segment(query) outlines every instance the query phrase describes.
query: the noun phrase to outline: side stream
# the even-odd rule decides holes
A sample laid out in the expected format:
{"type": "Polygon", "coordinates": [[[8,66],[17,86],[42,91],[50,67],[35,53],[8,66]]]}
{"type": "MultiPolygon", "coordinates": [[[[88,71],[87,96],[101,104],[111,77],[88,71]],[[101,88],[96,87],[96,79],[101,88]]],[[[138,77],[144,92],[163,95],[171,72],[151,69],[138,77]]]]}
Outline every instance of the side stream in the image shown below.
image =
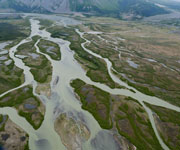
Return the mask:
{"type": "MultiPolygon", "coordinates": [[[[112,73],[111,69],[113,69],[112,67],[112,63],[106,58],[104,58],[101,56],[93,52],[85,47],[85,45],[90,43],[92,42],[83,37],[84,33],[79,31],[80,30],[76,29],[74,30],[79,34],[81,38],[85,40],[85,42],[81,44],[81,45],[85,51],[98,58],[102,59],[106,62],[107,66],[107,67],[109,74],[113,80],[115,82],[123,86],[124,86],[129,89],[132,89],[136,92],[134,93],[126,89],[114,89],[114,92],[113,92],[110,90],[105,90],[104,87],[100,89],[102,89],[112,94],[118,94],[122,95],[129,96],[139,101],[140,105],[141,103],[142,105],[148,114],[152,127],[159,142],[164,150],[169,150],[169,149],[165,143],[164,143],[157,130],[154,119],[153,114],[153,112],[146,106],[145,106],[144,102],[158,106],[159,106],[174,110],[178,112],[180,112],[180,108],[166,102],[158,98],[153,96],[149,96],[144,94],[140,92],[134,88],[130,86],[126,83],[122,81],[112,73]]],[[[96,86],[100,88],[99,86],[95,85],[96,86]]]]}
{"type": "Polygon", "coordinates": [[[163,142],[158,133],[153,118],[152,111],[145,106],[144,103],[145,102],[158,106],[160,106],[180,112],[180,108],[170,104],[158,98],[146,95],[129,86],[124,82],[118,79],[111,71],[112,65],[110,61],[100,56],[85,48],[85,43],[90,42],[83,37],[83,33],[76,29],[76,31],[86,42],[82,44],[84,50],[99,58],[104,59],[107,64],[108,71],[112,79],[119,84],[132,89],[137,93],[134,93],[125,89],[112,89],[107,86],[103,84],[94,82],[89,79],[86,75],[86,73],[74,58],[74,52],[69,48],[70,42],[57,38],[52,38],[49,32],[45,30],[40,30],[39,21],[30,18],[31,26],[31,34],[29,38],[22,40],[19,44],[11,48],[9,52],[10,57],[15,61],[15,65],[20,68],[24,70],[25,82],[20,86],[14,89],[8,91],[0,95],[0,97],[12,91],[22,87],[29,84],[33,84],[33,93],[40,98],[45,105],[46,109],[45,117],[43,122],[41,126],[38,130],[34,130],[30,124],[23,118],[18,115],[16,110],[12,108],[0,108],[0,113],[8,115],[12,120],[14,122],[23,129],[29,134],[29,146],[31,150],[64,150],[66,149],[62,143],[61,139],[54,129],[54,122],[58,116],[62,113],[66,113],[76,121],[82,121],[89,129],[91,133],[91,137],[83,146],[83,150],[97,150],[103,146],[105,150],[113,149],[114,150],[118,149],[109,131],[103,130],[91,114],[81,108],[81,103],[77,99],[74,94],[73,90],[70,86],[70,82],[74,79],[79,78],[88,84],[91,84],[108,92],[112,94],[130,96],[133,98],[138,100],[144,107],[148,114],[153,128],[160,143],[165,150],[169,150],[167,146],[163,142]],[[41,38],[57,43],[61,50],[61,60],[59,61],[52,60],[48,55],[41,52],[40,51],[37,45],[39,41],[39,39],[35,45],[36,51],[41,54],[45,56],[51,62],[53,70],[52,76],[51,87],[51,91],[52,93],[50,98],[48,98],[43,95],[37,95],[35,91],[37,84],[33,76],[30,71],[30,68],[26,66],[21,59],[14,56],[14,54],[17,50],[17,47],[22,44],[27,42],[30,37],[31,38],[35,35],[39,35],[41,38]],[[95,148],[92,143],[94,139],[98,141],[98,146],[97,144],[95,148]],[[103,137],[99,136],[101,132],[105,135],[103,137]],[[59,79],[57,83],[54,84],[57,78],[59,79]]]}

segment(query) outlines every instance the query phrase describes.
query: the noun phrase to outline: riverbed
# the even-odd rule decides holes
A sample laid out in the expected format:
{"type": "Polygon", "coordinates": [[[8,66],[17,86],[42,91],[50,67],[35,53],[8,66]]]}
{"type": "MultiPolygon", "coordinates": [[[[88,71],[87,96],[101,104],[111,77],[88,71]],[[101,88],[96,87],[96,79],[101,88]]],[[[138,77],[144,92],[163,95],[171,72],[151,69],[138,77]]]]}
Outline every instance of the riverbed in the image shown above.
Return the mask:
{"type": "MultiPolygon", "coordinates": [[[[82,144],[83,150],[101,150],[102,146],[104,150],[118,150],[118,145],[114,140],[112,134],[108,131],[101,129],[98,123],[90,113],[86,111],[81,108],[81,104],[75,96],[73,90],[70,86],[70,82],[74,79],[79,78],[88,84],[90,84],[102,89],[112,94],[130,96],[138,100],[142,104],[149,116],[152,126],[159,141],[164,150],[169,150],[160,137],[157,131],[153,118],[152,111],[145,106],[144,102],[158,106],[160,106],[180,112],[180,108],[170,104],[156,97],[149,96],[144,94],[129,86],[124,82],[118,79],[112,72],[112,63],[107,59],[100,56],[85,48],[85,43],[91,43],[82,36],[85,34],[76,29],[76,31],[86,42],[82,44],[83,49],[94,56],[99,58],[104,59],[107,65],[108,71],[112,79],[117,83],[121,85],[126,87],[127,89],[112,89],[107,86],[103,84],[91,81],[89,77],[86,76],[86,72],[83,69],[74,58],[74,52],[69,48],[70,42],[57,38],[52,38],[49,32],[45,30],[40,30],[39,20],[34,19],[30,19],[31,25],[31,34],[28,38],[23,40],[17,45],[11,48],[9,52],[10,57],[15,61],[15,65],[20,68],[24,70],[25,82],[20,86],[14,89],[8,91],[0,95],[0,97],[12,91],[22,87],[29,84],[33,84],[33,93],[40,98],[46,107],[46,111],[44,120],[41,126],[38,130],[34,130],[30,124],[23,118],[18,115],[15,109],[11,108],[0,108],[0,114],[7,114],[13,122],[14,122],[23,129],[29,134],[29,146],[31,150],[64,150],[66,149],[62,143],[61,139],[54,129],[54,123],[57,117],[62,113],[66,113],[75,120],[83,122],[87,126],[90,131],[91,135],[88,141],[82,144]],[[39,40],[36,42],[35,47],[37,52],[47,57],[47,59],[51,62],[53,69],[52,79],[51,83],[51,87],[52,95],[48,98],[44,95],[38,95],[35,91],[37,84],[33,76],[30,71],[29,67],[25,65],[20,57],[17,57],[13,54],[17,51],[17,47],[22,44],[27,42],[31,38],[35,35],[39,35],[44,39],[52,41],[58,44],[61,50],[61,61],[56,61],[52,59],[46,54],[40,52],[37,46],[39,40]],[[128,89],[133,89],[135,93],[129,90],[128,89]],[[98,141],[98,145],[97,142],[91,142],[93,141],[98,141]]],[[[60,22],[64,25],[67,25],[68,19],[61,18],[60,22]]]]}

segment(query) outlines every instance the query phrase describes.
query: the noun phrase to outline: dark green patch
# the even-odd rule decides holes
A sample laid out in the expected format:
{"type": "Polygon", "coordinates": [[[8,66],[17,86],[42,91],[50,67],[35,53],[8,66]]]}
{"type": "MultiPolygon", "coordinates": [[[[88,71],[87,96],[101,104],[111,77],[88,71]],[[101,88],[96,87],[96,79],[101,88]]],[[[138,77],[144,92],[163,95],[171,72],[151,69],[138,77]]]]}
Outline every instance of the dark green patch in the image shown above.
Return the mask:
{"type": "Polygon", "coordinates": [[[75,91],[79,96],[82,103],[82,108],[90,112],[98,122],[102,128],[106,129],[110,129],[112,128],[112,124],[110,116],[110,94],[94,86],[89,85],[85,84],[82,80],[78,79],[71,81],[71,86],[73,87],[75,91]],[[89,100],[88,96],[92,97],[89,100]]]}

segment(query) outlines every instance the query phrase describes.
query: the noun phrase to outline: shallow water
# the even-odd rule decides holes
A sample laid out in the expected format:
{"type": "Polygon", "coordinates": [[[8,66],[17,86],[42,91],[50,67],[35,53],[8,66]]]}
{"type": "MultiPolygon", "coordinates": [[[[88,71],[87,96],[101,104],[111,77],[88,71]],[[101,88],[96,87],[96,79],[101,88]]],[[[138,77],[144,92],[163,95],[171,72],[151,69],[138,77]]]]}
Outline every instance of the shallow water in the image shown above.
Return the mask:
{"type": "Polygon", "coordinates": [[[46,48],[46,51],[51,54],[56,55],[56,53],[51,50],[55,49],[55,47],[51,46],[43,46],[43,48],[46,48]]]}
{"type": "Polygon", "coordinates": [[[12,42],[7,41],[9,42],[1,42],[0,45],[0,51],[5,48],[5,47],[11,43],[12,42]]]}
{"type": "Polygon", "coordinates": [[[38,54],[34,53],[29,53],[27,54],[33,58],[34,59],[36,59],[40,56],[38,54]]]}
{"type": "Polygon", "coordinates": [[[139,65],[134,62],[133,62],[129,57],[127,61],[129,65],[130,66],[136,69],[136,67],[137,69],[139,65]]]}
{"type": "Polygon", "coordinates": [[[11,64],[12,62],[12,60],[8,60],[3,63],[7,66],[11,64]]]}
{"type": "Polygon", "coordinates": [[[0,59],[0,61],[3,61],[9,59],[5,56],[1,56],[0,59]]]}
{"type": "Polygon", "coordinates": [[[3,55],[8,54],[8,50],[2,50],[4,51],[0,51],[0,55],[3,55]]]}
{"type": "MultiPolygon", "coordinates": [[[[89,79],[86,75],[86,73],[81,67],[75,60],[73,56],[74,54],[69,47],[70,42],[61,39],[55,38],[50,37],[50,33],[44,30],[40,31],[39,28],[39,21],[31,19],[31,27],[32,31],[30,37],[30,38],[35,35],[40,35],[41,37],[56,43],[60,46],[61,50],[61,61],[57,61],[53,60],[46,54],[40,52],[37,46],[39,39],[35,45],[37,52],[47,57],[51,63],[53,68],[53,73],[51,85],[52,94],[50,98],[48,98],[43,95],[36,95],[35,90],[37,84],[32,75],[30,71],[30,68],[26,66],[21,59],[14,56],[18,46],[28,41],[28,39],[23,40],[17,45],[10,49],[10,57],[15,61],[15,65],[23,69],[25,76],[25,83],[17,88],[10,90],[0,95],[0,97],[7,93],[22,87],[29,84],[33,84],[33,93],[40,98],[45,105],[46,109],[45,117],[43,122],[41,126],[38,130],[34,130],[28,122],[23,118],[18,115],[15,109],[11,108],[0,108],[0,113],[9,115],[10,119],[18,125],[28,133],[30,138],[29,145],[31,150],[42,150],[46,149],[55,150],[64,150],[66,149],[62,143],[60,138],[54,129],[54,122],[57,116],[61,113],[66,113],[70,115],[73,119],[82,121],[89,129],[91,133],[91,137],[83,146],[83,150],[101,150],[103,147],[103,150],[110,150],[108,149],[118,150],[118,147],[112,136],[105,130],[101,129],[99,125],[92,115],[86,111],[82,110],[80,102],[76,98],[72,89],[69,84],[72,79],[80,78],[87,83],[94,85],[112,94],[118,94],[132,97],[138,100],[142,105],[144,101],[155,105],[160,106],[174,110],[180,112],[180,108],[172,105],[158,98],[146,95],[129,86],[125,83],[120,80],[112,74],[111,70],[112,66],[111,62],[107,59],[102,58],[101,56],[94,53],[84,47],[84,46],[88,41],[82,44],[82,46],[86,51],[99,58],[104,59],[107,64],[108,71],[113,80],[121,85],[134,90],[136,93],[130,91],[125,89],[112,89],[107,86],[103,84],[94,82],[89,79]],[[102,140],[102,135],[103,137],[104,140],[102,140]]],[[[152,112],[145,107],[148,114],[154,130],[162,146],[165,150],[169,150],[166,146],[162,141],[157,132],[152,115],[152,112]]],[[[76,31],[83,39],[83,34],[77,30],[76,31]]],[[[66,20],[64,24],[67,24],[66,20]]]]}
{"type": "MultiPolygon", "coordinates": [[[[44,95],[39,96],[46,107],[46,111],[45,118],[40,128],[36,131],[33,129],[29,130],[30,125],[26,120],[19,116],[15,113],[9,113],[9,109],[3,108],[3,114],[8,114],[13,121],[23,119],[23,121],[15,121],[15,123],[24,129],[29,135],[29,143],[30,149],[34,150],[47,148],[53,150],[61,150],[65,149],[64,145],[62,144],[59,136],[54,130],[54,121],[59,113],[65,112],[73,115],[74,119],[83,121],[87,125],[91,132],[91,137],[89,141],[84,144],[87,150],[91,150],[91,142],[90,144],[91,139],[95,138],[97,133],[102,130],[97,122],[90,113],[81,109],[81,105],[75,97],[72,88],[68,85],[72,79],[78,78],[82,71],[82,75],[86,77],[85,73],[77,62],[74,60],[72,51],[69,48],[69,42],[58,39],[51,38],[49,33],[44,30],[44,31],[39,32],[39,28],[38,21],[31,20],[31,24],[32,30],[30,37],[35,35],[39,35],[47,39],[58,43],[61,48],[62,56],[61,61],[56,61],[52,60],[49,56],[40,52],[37,46],[38,41],[36,45],[37,52],[42,54],[46,56],[51,62],[53,67],[53,79],[51,84],[52,90],[52,95],[48,100],[44,95]],[[57,77],[59,77],[59,82],[55,85],[53,84],[57,77]]],[[[29,84],[33,84],[33,88],[36,88],[37,84],[29,70],[31,69],[26,66],[21,59],[14,56],[18,46],[28,41],[25,39],[17,45],[10,50],[10,57],[14,60],[16,65],[24,70],[25,78],[25,83],[21,86],[3,93],[1,96],[5,95],[7,93],[17,89],[25,85],[29,84]]],[[[34,91],[34,95],[38,96],[34,91]]],[[[11,110],[15,111],[14,109],[11,110]]]]}
{"type": "Polygon", "coordinates": [[[154,119],[152,114],[153,114],[151,110],[145,106],[144,102],[158,106],[164,107],[170,109],[180,112],[180,108],[171,104],[168,103],[158,98],[153,96],[149,96],[142,93],[136,90],[135,88],[131,87],[124,82],[119,79],[113,74],[112,75],[111,69],[113,69],[112,67],[112,63],[106,58],[104,58],[101,56],[91,51],[84,46],[88,43],[90,43],[91,42],[83,37],[84,33],[80,32],[77,28],[75,31],[79,34],[81,38],[83,38],[86,42],[82,44],[83,49],[89,53],[99,58],[104,59],[107,65],[108,71],[112,79],[117,83],[118,83],[123,86],[129,89],[132,89],[136,92],[134,93],[128,90],[124,89],[110,89],[107,87],[101,84],[99,85],[98,83],[94,84],[92,84],[112,94],[117,94],[115,95],[121,94],[119,95],[129,96],[139,101],[142,105],[148,114],[151,123],[156,136],[159,142],[164,150],[169,150],[169,149],[163,141],[160,136],[158,132],[155,124],[154,119]]]}

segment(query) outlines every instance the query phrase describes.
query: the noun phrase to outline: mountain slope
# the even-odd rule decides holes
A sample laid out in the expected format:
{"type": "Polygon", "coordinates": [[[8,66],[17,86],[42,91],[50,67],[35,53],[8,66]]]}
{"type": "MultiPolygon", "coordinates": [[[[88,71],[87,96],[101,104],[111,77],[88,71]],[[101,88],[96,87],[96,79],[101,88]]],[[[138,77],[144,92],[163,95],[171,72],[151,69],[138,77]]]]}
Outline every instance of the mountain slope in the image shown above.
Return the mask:
{"type": "Polygon", "coordinates": [[[179,11],[180,11],[180,1],[176,0],[170,0],[172,1],[168,0],[150,0],[155,3],[161,4],[161,5],[174,10],[179,11]]]}
{"type": "Polygon", "coordinates": [[[123,13],[130,13],[138,15],[147,17],[159,14],[162,14],[168,12],[163,8],[158,6],[153,3],[141,0],[120,0],[119,3],[119,10],[123,13]]]}
{"type": "Polygon", "coordinates": [[[70,11],[69,6],[69,1],[67,0],[0,0],[0,8],[11,8],[19,12],[50,12],[57,13],[68,12],[70,11]]]}
{"type": "Polygon", "coordinates": [[[100,14],[107,15],[113,14],[116,16],[122,16],[120,15],[124,13],[142,16],[149,16],[166,13],[168,12],[165,9],[158,6],[146,0],[94,0],[0,0],[0,8],[9,8],[22,12],[49,12],[56,13],[79,12],[83,12],[100,14]]]}

